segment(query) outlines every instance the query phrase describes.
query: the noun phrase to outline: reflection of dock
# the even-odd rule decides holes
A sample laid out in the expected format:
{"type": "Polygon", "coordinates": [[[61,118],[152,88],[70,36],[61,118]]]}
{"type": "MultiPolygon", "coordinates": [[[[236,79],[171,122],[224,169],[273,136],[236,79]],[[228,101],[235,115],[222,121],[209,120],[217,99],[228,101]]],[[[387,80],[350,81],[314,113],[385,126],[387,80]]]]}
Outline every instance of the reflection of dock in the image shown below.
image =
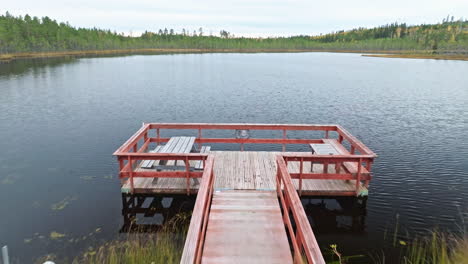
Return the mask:
{"type": "Polygon", "coordinates": [[[306,214],[313,229],[319,234],[340,234],[347,233],[360,234],[365,232],[367,211],[366,210],[366,199],[358,199],[351,197],[338,197],[332,198],[326,197],[322,199],[318,199],[314,197],[301,198],[306,214]]]}
{"type": "MultiPolygon", "coordinates": [[[[325,263],[299,197],[312,196],[340,196],[367,197],[371,166],[376,154],[338,125],[278,125],[256,124],[160,124],[146,124],[114,153],[118,158],[124,196],[128,194],[197,194],[181,263],[219,263],[248,262],[289,263],[293,262],[325,263]],[[272,152],[244,151],[245,147],[257,144],[275,145],[282,149],[272,152]],[[293,144],[311,146],[311,152],[286,152],[286,147],[293,144]],[[239,144],[241,151],[216,150],[214,144],[239,144]],[[183,135],[176,137],[162,137],[162,130],[183,135]],[[288,133],[303,132],[302,138],[288,138],[288,133]],[[269,137],[251,138],[254,132],[264,135],[269,130],[269,137]],[[322,133],[324,138],[314,139],[308,134],[322,133]],[[255,234],[268,234],[269,237],[251,236],[255,234]],[[226,137],[226,132],[233,133],[235,137],[226,137]],[[205,136],[210,133],[218,137],[205,136]],[[239,241],[249,242],[248,246],[244,243],[239,241]]],[[[140,198],[124,199],[124,206],[131,204],[130,219],[142,209],[145,201],[140,198]]],[[[157,201],[153,207],[159,207],[157,201]]]]}
{"type": "Polygon", "coordinates": [[[122,207],[123,225],[120,231],[125,233],[130,232],[139,232],[143,233],[150,232],[154,232],[160,230],[166,222],[178,214],[183,213],[188,213],[192,211],[195,201],[195,196],[179,195],[152,195],[138,194],[134,195],[128,194],[122,194],[122,207]]]}

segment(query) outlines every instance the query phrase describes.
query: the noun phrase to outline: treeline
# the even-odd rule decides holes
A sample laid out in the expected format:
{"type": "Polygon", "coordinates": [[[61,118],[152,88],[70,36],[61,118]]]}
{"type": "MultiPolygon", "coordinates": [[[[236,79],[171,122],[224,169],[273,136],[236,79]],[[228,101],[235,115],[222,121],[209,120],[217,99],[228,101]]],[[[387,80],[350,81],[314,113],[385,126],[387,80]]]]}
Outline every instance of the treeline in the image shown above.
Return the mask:
{"type": "Polygon", "coordinates": [[[347,31],[341,31],[318,36],[308,36],[304,35],[289,37],[251,38],[237,37],[223,29],[217,36],[204,34],[202,27],[194,31],[186,30],[179,32],[165,28],[153,32],[147,31],[138,37],[126,36],[113,31],[94,28],[76,28],[66,23],[60,23],[48,17],[13,16],[8,13],[0,16],[0,53],[63,51],[158,48],[165,49],[222,49],[255,50],[344,50],[364,51],[368,50],[397,51],[401,50],[410,51],[425,51],[443,53],[468,53],[468,20],[444,19],[442,23],[426,25],[411,26],[395,23],[370,29],[360,28],[347,31]]]}

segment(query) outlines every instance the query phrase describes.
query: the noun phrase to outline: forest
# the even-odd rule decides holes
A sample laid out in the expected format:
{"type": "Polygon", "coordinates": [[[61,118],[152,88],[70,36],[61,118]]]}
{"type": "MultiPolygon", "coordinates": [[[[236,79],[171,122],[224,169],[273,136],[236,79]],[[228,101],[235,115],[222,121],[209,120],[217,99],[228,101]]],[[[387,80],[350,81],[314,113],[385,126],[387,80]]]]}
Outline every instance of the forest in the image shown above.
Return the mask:
{"type": "Polygon", "coordinates": [[[216,35],[206,35],[201,28],[176,32],[172,29],[163,28],[155,31],[147,31],[137,37],[98,28],[77,28],[65,22],[58,22],[48,17],[14,16],[8,13],[0,16],[0,54],[7,54],[33,52],[77,51],[98,50],[141,49],[190,49],[213,50],[241,50],[251,51],[260,50],[264,51],[273,50],[297,50],[386,51],[424,52],[439,54],[468,54],[468,20],[458,19],[451,17],[444,18],[441,22],[436,24],[408,25],[404,23],[394,23],[372,28],[360,28],[349,30],[345,30],[313,36],[303,35],[287,37],[277,37],[259,38],[237,37],[227,31],[222,30],[216,35]]]}

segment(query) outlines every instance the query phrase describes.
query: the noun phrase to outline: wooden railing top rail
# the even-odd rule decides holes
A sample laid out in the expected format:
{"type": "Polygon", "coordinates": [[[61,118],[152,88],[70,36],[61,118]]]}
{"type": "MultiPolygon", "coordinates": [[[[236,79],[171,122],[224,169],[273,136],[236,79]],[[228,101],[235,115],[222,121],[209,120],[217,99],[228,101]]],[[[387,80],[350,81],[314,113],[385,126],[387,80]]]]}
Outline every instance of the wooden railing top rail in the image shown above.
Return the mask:
{"type": "MultiPolygon", "coordinates": [[[[146,123],[131,137],[120,147],[114,152],[114,155],[122,155],[127,152],[140,140],[145,136],[145,141],[152,142],[151,138],[147,139],[149,130],[154,129],[192,129],[201,131],[202,130],[239,130],[243,129],[250,130],[271,130],[288,131],[292,130],[313,131],[336,131],[342,138],[346,140],[363,155],[372,155],[377,156],[370,149],[341,126],[329,124],[325,125],[311,124],[260,124],[238,123],[146,123]]],[[[217,139],[215,138],[205,139],[197,137],[196,142],[217,143],[282,143],[287,144],[304,143],[308,140],[290,139],[283,138],[281,139],[255,139],[253,138],[245,140],[241,139],[217,139]]],[[[158,133],[158,140],[162,140],[161,139],[158,133]]],[[[315,142],[311,139],[310,143],[315,142]]]]}
{"type": "Polygon", "coordinates": [[[206,162],[194,208],[184,246],[182,257],[180,263],[188,264],[199,263],[201,258],[204,236],[206,231],[207,219],[209,212],[209,207],[211,203],[211,197],[213,193],[213,188],[214,176],[213,174],[214,158],[213,154],[209,156],[206,162]]]}
{"type": "MultiPolygon", "coordinates": [[[[289,206],[293,215],[296,225],[296,234],[292,234],[291,240],[294,245],[295,253],[295,263],[302,263],[302,247],[306,256],[308,263],[313,264],[326,264],[322,254],[302,205],[301,201],[293,184],[285,162],[281,155],[276,158],[280,180],[283,184],[283,193],[287,196],[284,202],[287,202],[287,206],[289,206]]],[[[281,182],[277,182],[277,191],[281,196],[281,182]]],[[[285,212],[285,217],[289,217],[289,212],[285,212]]],[[[292,232],[292,227],[288,226],[289,231],[292,232]]],[[[290,222],[288,219],[287,222],[290,226],[290,222]]]]}
{"type": "Polygon", "coordinates": [[[249,123],[149,123],[151,129],[155,129],[159,128],[166,129],[215,129],[222,130],[241,129],[264,130],[308,130],[337,131],[337,125],[329,124],[322,125],[318,124],[271,124],[249,123]]]}
{"type": "Polygon", "coordinates": [[[187,159],[192,160],[205,160],[208,158],[209,154],[194,153],[149,153],[151,152],[145,153],[139,153],[130,152],[126,153],[121,153],[117,154],[117,156],[126,157],[131,157],[134,159],[139,159],[160,160],[183,160],[187,159]]]}
{"type": "Polygon", "coordinates": [[[290,161],[298,161],[302,159],[304,161],[327,161],[331,160],[339,162],[355,161],[361,159],[374,159],[376,155],[352,155],[354,154],[346,155],[321,155],[305,153],[304,154],[290,153],[282,153],[280,156],[284,158],[285,160],[290,161]]]}
{"type": "Polygon", "coordinates": [[[373,155],[376,157],[378,156],[364,144],[345,129],[342,127],[338,125],[337,126],[337,132],[347,140],[358,149],[361,153],[362,154],[373,155]]]}

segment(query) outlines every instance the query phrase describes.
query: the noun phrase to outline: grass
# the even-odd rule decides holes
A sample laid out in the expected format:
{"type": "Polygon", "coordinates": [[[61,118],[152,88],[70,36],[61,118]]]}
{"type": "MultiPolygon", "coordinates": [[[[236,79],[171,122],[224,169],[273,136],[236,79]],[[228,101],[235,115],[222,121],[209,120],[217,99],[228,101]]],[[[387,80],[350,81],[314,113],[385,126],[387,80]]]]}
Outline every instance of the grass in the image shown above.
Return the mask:
{"type": "Polygon", "coordinates": [[[433,231],[427,238],[417,238],[413,240],[406,245],[406,249],[403,249],[404,254],[401,263],[408,264],[425,264],[429,263],[446,264],[459,264],[468,263],[468,236],[457,237],[452,235],[447,235],[438,231],[433,231]]]}
{"type": "MultiPolygon", "coordinates": [[[[415,264],[468,264],[468,234],[465,223],[465,216],[461,214],[463,224],[459,232],[451,233],[443,232],[437,229],[430,231],[427,235],[401,240],[399,234],[400,230],[399,225],[399,216],[397,213],[395,227],[393,236],[391,238],[392,242],[389,249],[392,253],[388,263],[384,253],[380,256],[371,256],[375,263],[385,264],[390,263],[415,264]],[[392,258],[396,253],[397,259],[392,258]]],[[[384,240],[387,240],[387,231],[384,235],[384,240]]],[[[407,233],[406,237],[410,237],[407,233]]]]}
{"type": "Polygon", "coordinates": [[[179,263],[183,251],[184,243],[190,220],[190,213],[180,213],[169,220],[158,233],[150,234],[144,233],[140,235],[130,235],[125,239],[108,242],[96,249],[91,248],[75,259],[72,263],[97,264],[119,264],[123,263],[130,264],[136,264],[145,263],[149,264],[170,263],[179,263]]]}

